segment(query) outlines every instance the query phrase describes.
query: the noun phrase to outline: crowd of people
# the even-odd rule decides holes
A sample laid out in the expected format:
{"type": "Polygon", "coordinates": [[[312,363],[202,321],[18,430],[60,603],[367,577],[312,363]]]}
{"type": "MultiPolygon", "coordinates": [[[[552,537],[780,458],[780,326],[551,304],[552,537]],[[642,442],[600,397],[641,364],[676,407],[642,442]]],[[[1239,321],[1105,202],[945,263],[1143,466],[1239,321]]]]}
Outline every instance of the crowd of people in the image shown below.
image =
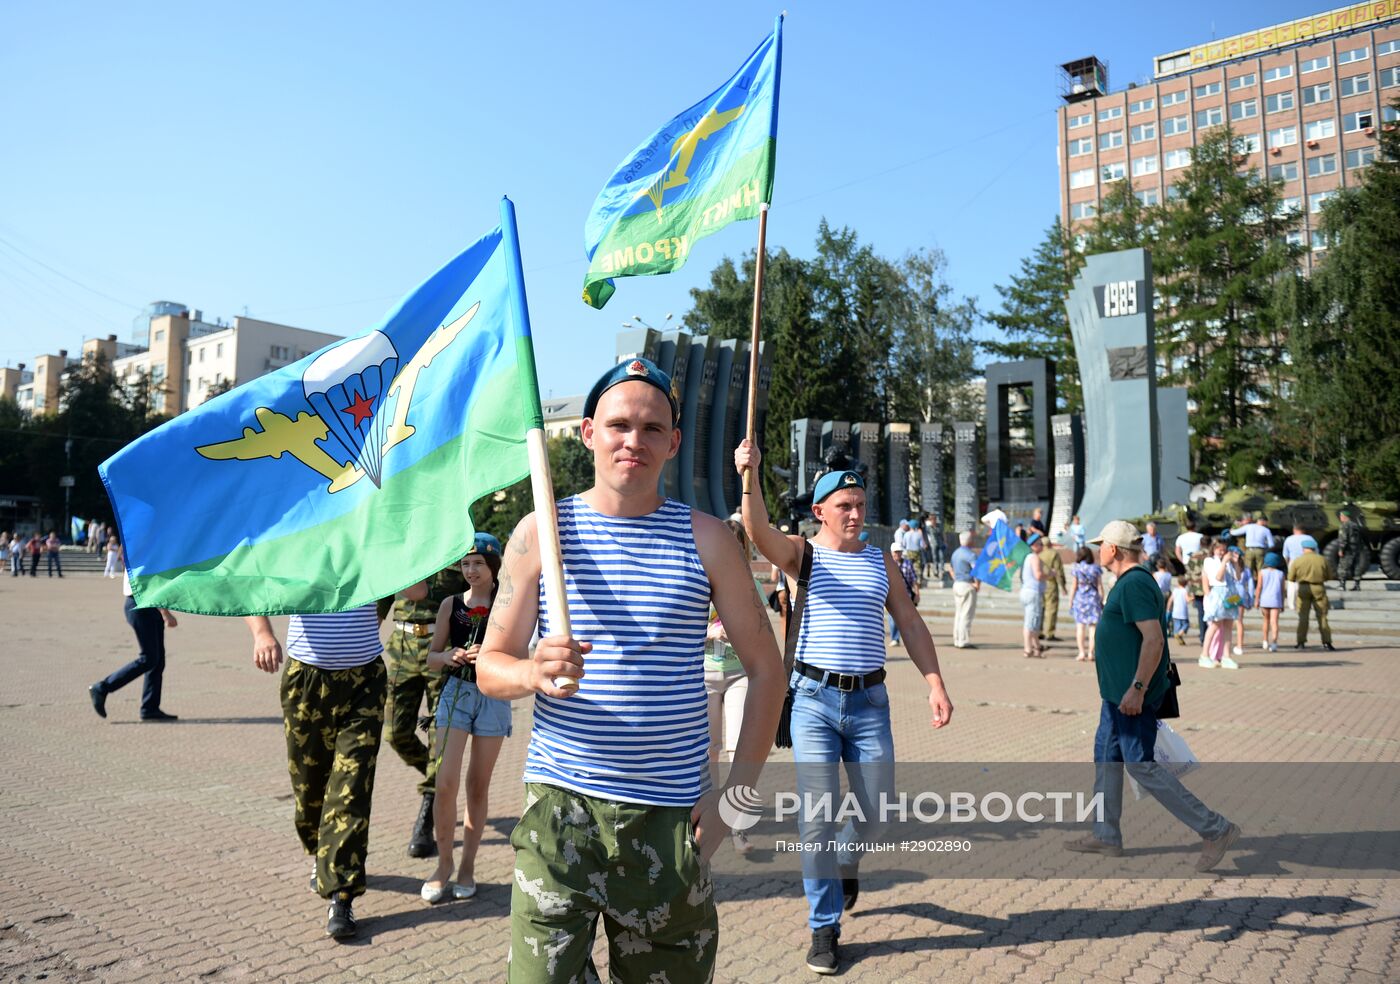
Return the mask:
{"type": "MultiPolygon", "coordinates": [[[[970,648],[978,594],[976,536],[965,530],[948,558],[932,517],[902,523],[887,551],[868,542],[864,477],[858,471],[828,471],[814,483],[812,538],[781,532],[769,520],[761,490],[759,450],[744,440],[735,453],[735,468],[753,481],[736,516],[725,523],[657,493],[661,469],[679,448],[678,408],[663,370],[638,358],[600,377],[585,401],[582,436],[594,459],[593,487],[555,504],[568,619],[544,588],[541,527],[531,513],[504,542],[479,533],[459,562],[390,598],[339,614],[290,616],[284,646],[267,617],[247,617],[255,667],[278,672],[297,839],[312,860],[309,887],[329,903],[325,933],[340,940],[357,934],[353,901],[363,893],[376,760],[383,739],[420,775],[421,803],[406,847],[411,858],[436,858],[419,891],[426,905],[473,898],[492,775],[512,726],[511,701],[532,698],[534,710],[525,758],[523,808],[510,840],[514,853],[508,973],[512,982],[596,979],[591,955],[600,917],[609,933],[611,970],[618,979],[708,980],[713,976],[719,929],[708,860],[724,842],[742,855],[752,848],[743,831],[730,831],[718,808],[724,791],[754,786],[778,734],[791,743],[802,800],[838,795],[843,771],[865,804],[893,793],[895,748],[886,680],[887,638],[904,648],[926,687],[930,727],[947,728],[954,714],[934,640],[916,605],[929,576],[948,574],[954,600],[953,647],[970,648]],[[773,566],[775,591],[753,575],[755,554],[773,566]],[[771,604],[788,616],[780,648],[767,615],[771,604]],[[380,643],[383,620],[393,622],[387,645],[380,643]]],[[[1066,532],[1073,550],[1069,564],[1038,513],[1022,528],[1029,553],[1019,570],[1024,655],[1039,659],[1056,636],[1060,597],[1068,596],[1079,661],[1093,662],[1102,707],[1093,752],[1106,813],[1087,836],[1066,843],[1069,850],[1119,856],[1123,770],[1202,838],[1198,870],[1214,868],[1240,836],[1239,827],[1203,804],[1153,758],[1158,715],[1169,692],[1170,642],[1184,646],[1194,610],[1204,666],[1233,668],[1244,644],[1242,612],[1260,608],[1265,648],[1277,646],[1278,612],[1292,595],[1300,608],[1299,646],[1315,611],[1328,648],[1324,562],[1313,539],[1297,529],[1277,550],[1266,527],[1250,518],[1214,539],[1187,525],[1170,552],[1158,531],[1115,520],[1091,540],[1077,516],[1066,532]]],[[[803,852],[803,884],[811,942],[804,963],[818,975],[840,972],[842,917],[857,904],[864,847],[879,840],[878,810],[842,824],[819,816],[798,818],[803,841],[836,844],[834,858],[803,852]]],[[[125,609],[140,646],[139,658],[88,689],[95,711],[105,717],[108,696],[143,675],[142,720],[175,721],[160,705],[165,629],[178,625],[172,612],[136,608],[126,580],[125,609]]]]}

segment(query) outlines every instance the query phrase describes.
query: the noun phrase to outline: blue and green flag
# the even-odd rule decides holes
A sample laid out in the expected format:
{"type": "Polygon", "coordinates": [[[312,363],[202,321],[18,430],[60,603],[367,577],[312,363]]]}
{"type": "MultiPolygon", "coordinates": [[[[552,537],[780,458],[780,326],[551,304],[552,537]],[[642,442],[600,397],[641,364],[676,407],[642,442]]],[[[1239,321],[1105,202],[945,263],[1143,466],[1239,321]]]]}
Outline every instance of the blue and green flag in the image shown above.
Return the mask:
{"type": "Polygon", "coordinates": [[[472,503],[527,476],[526,430],[541,425],[538,392],[523,300],[513,209],[504,201],[502,226],[475,242],[405,298],[375,326],[244,385],[168,422],[117,453],[98,468],[115,510],[137,605],[219,615],[339,612],[388,596],[459,560],[473,541],[472,503]]]}
{"type": "Polygon", "coordinates": [[[974,562],[973,575],[978,581],[1009,592],[1013,587],[1013,576],[1031,552],[1029,546],[1012,531],[1005,520],[998,520],[981,552],[974,562]]]}
{"type": "Polygon", "coordinates": [[[725,84],[660,127],[623,160],[599,194],[585,223],[585,249],[590,263],[583,289],[584,302],[601,309],[614,292],[613,277],[667,274],[683,266],[694,243],[737,220],[757,217],[760,205],[770,201],[773,183],[778,112],[782,17],[778,18],[774,30],[725,84]]]}

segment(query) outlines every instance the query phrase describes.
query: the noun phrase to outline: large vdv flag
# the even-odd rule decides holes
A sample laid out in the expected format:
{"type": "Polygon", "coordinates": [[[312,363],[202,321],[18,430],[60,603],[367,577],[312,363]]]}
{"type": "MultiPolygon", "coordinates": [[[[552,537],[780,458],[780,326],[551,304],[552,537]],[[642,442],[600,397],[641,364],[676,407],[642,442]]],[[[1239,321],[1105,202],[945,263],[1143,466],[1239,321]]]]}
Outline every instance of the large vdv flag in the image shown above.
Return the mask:
{"type": "Polygon", "coordinates": [[[611,277],[667,274],[683,266],[694,243],[737,220],[757,217],[760,204],[770,202],[773,183],[778,113],[782,17],[778,18],[774,30],[725,84],[660,127],[624,159],[599,194],[585,223],[585,249],[590,263],[583,289],[584,302],[601,309],[615,290],[611,277]]]}
{"type": "Polygon", "coordinates": [[[1009,592],[1013,587],[1013,574],[1023,563],[1031,551],[1027,544],[1012,531],[1005,520],[999,519],[973,566],[973,576],[982,582],[1009,592]]]}
{"type": "Polygon", "coordinates": [[[524,310],[512,213],[503,202],[503,226],[482,237],[412,292],[372,329],[330,346],[173,419],[117,453],[98,468],[115,510],[137,605],[219,615],[337,612],[388,596],[459,560],[472,541],[471,503],[528,475],[525,430],[541,422],[530,337],[519,329],[513,307],[524,310]]]}

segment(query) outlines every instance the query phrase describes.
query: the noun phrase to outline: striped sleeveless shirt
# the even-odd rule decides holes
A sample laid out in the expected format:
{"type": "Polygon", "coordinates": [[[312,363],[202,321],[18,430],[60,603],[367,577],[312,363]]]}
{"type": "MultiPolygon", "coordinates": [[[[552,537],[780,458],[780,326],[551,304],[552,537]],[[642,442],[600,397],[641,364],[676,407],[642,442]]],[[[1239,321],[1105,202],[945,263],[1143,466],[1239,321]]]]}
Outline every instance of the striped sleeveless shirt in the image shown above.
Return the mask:
{"type": "Polygon", "coordinates": [[[868,674],[885,664],[885,615],[889,584],[882,551],[872,545],[857,553],[848,553],[814,544],[812,569],[799,634],[795,659],[825,670],[848,674],[868,674]]]}
{"type": "MultiPolygon", "coordinates": [[[[523,780],[556,785],[589,796],[650,805],[691,806],[708,787],[708,719],[703,677],[703,653],[710,601],[710,584],[694,542],[690,507],[669,498],[656,512],[640,517],[615,517],[598,513],[577,496],[557,503],[567,596],[574,637],[592,644],[578,692],[564,700],[537,694],[523,780]]],[[[541,581],[539,607],[541,636],[555,632],[541,581]]]]}
{"type": "Polygon", "coordinates": [[[362,666],[377,659],[384,649],[380,641],[379,622],[375,605],[371,603],[345,612],[326,614],[291,615],[288,624],[286,654],[301,662],[327,670],[336,670],[362,666]]]}

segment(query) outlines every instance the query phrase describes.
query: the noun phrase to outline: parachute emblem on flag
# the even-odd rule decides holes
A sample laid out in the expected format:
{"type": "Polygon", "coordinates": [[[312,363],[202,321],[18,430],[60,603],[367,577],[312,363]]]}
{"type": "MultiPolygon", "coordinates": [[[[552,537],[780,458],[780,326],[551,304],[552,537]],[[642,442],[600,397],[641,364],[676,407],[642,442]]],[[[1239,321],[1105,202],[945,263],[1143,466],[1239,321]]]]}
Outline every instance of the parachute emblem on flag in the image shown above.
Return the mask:
{"type": "Polygon", "coordinates": [[[329,480],[328,493],[340,492],[366,477],[378,488],[382,484],[384,459],[388,451],[415,433],[407,418],[419,374],[462,333],[481,308],[478,302],[455,320],[436,329],[416,352],[403,361],[389,337],[378,330],[328,347],[309,364],[302,374],[302,392],[311,412],[283,413],[268,407],[257,407],[253,414],[261,430],[246,426],[241,437],[195,448],[198,455],[213,460],[252,460],[266,457],[279,458],[286,453],[329,480]]]}
{"type": "Polygon", "coordinates": [[[341,464],[358,466],[377,488],[380,484],[382,458],[387,438],[388,416],[380,412],[399,364],[399,356],[388,336],[379,331],[373,331],[329,348],[313,361],[303,373],[303,386],[307,401],[318,413],[333,438],[332,453],[337,445],[342,454],[332,454],[341,464]]]}

